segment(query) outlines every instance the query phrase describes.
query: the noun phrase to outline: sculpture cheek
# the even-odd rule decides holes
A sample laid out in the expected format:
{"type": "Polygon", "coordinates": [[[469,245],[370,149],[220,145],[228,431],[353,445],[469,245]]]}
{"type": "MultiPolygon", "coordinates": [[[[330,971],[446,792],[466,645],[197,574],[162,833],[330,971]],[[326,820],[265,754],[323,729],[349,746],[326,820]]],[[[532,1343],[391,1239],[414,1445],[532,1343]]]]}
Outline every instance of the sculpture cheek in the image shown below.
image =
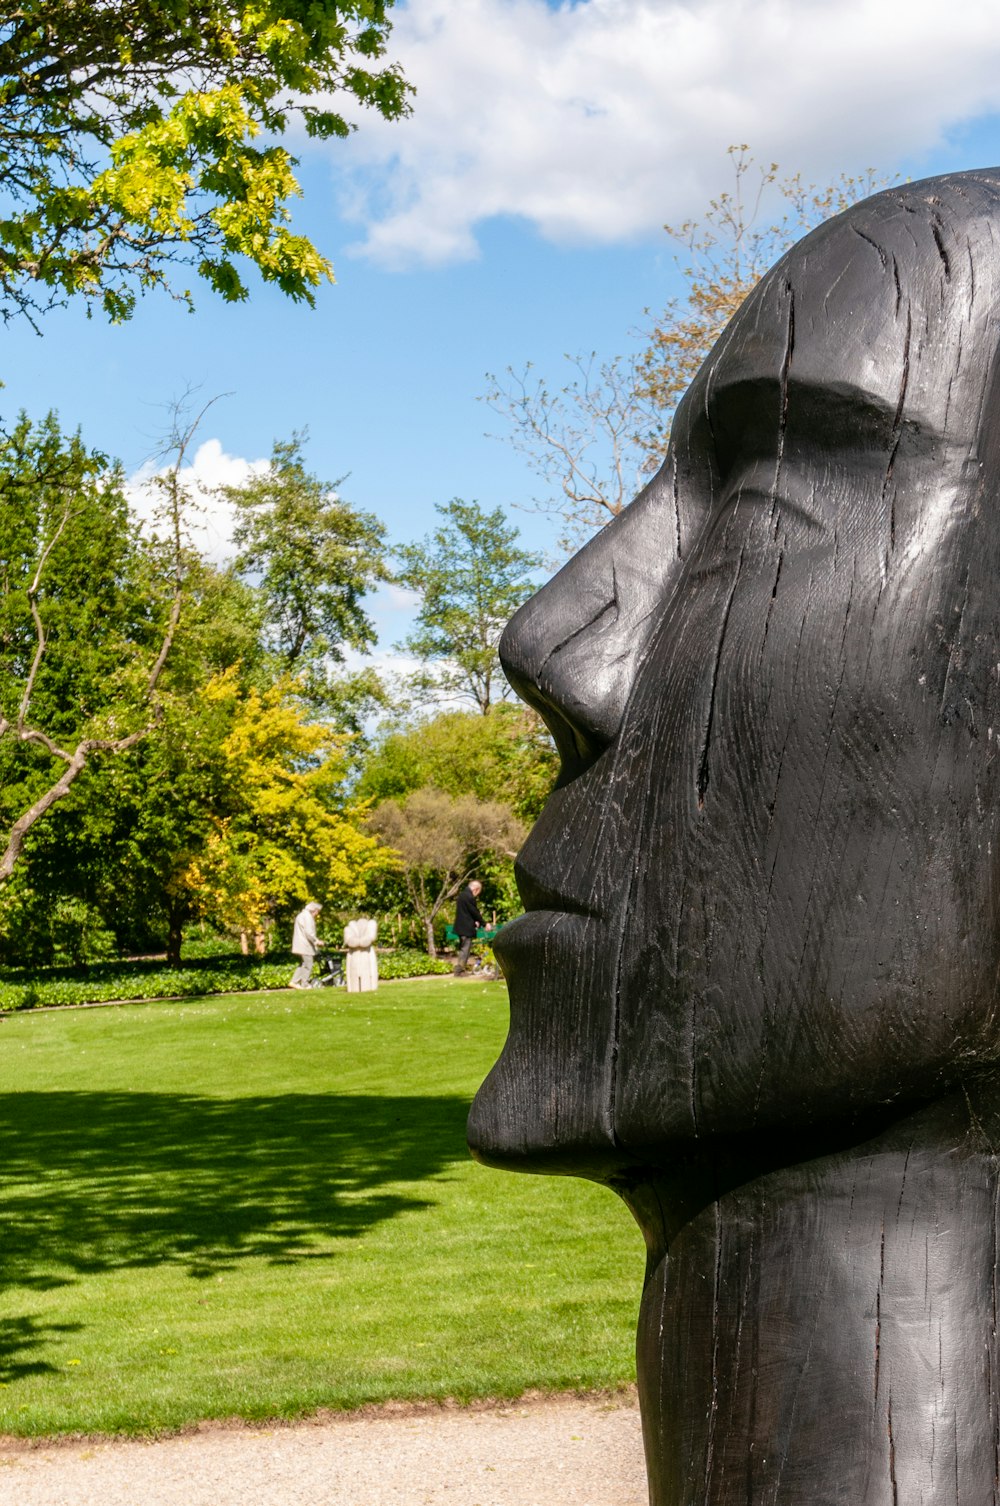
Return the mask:
{"type": "Polygon", "coordinates": [[[883,588],[877,571],[839,546],[785,557],[780,572],[722,570],[677,590],[633,695],[615,749],[620,825],[633,834],[634,864],[619,985],[620,1021],[615,1130],[619,1143],[635,1152],[685,1136],[811,1121],[946,1090],[957,1070],[995,1059],[998,944],[993,853],[1000,849],[1000,811],[990,730],[1000,724],[995,665],[990,658],[994,556],[983,534],[968,534],[966,564],[951,570],[943,546],[918,581],[897,571],[883,588]]]}

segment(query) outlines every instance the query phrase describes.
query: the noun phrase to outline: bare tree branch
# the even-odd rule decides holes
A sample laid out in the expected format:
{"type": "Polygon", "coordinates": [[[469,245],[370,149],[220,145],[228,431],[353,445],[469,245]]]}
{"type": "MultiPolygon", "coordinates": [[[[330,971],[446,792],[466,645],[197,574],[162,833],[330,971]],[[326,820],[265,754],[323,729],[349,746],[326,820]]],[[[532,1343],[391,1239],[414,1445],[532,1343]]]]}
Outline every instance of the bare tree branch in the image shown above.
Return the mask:
{"type": "Polygon", "coordinates": [[[179,476],[193,437],[206,412],[217,399],[210,400],[192,421],[182,422],[183,399],[173,407],[172,435],[174,460],[165,477],[158,478],[166,492],[173,561],[173,585],[171,605],[164,631],[144,688],[143,700],[150,714],[144,725],[118,738],[82,737],[71,750],[63,747],[39,727],[26,724],[36,682],[48,648],[48,638],[42,609],[45,575],[54,548],[74,513],[72,498],[67,500],[57,526],[40,553],[27,594],[35,635],[35,646],[15,722],[0,716],[0,739],[12,732],[19,743],[36,746],[65,766],[61,774],[12,824],[0,864],[0,885],[10,876],[23,851],[25,839],[34,825],[60,800],[64,799],[94,753],[120,755],[149,735],[162,713],[155,694],[173,645],[182,614],[185,581],[183,512],[187,498],[179,476]]]}
{"type": "Polygon", "coordinates": [[[655,413],[639,392],[638,363],[635,357],[619,357],[599,363],[594,352],[587,356],[564,357],[575,374],[563,387],[553,392],[542,378],[534,379],[530,362],[520,372],[508,367],[503,381],[488,373],[487,405],[510,424],[509,440],[550,488],[550,496],[535,499],[528,509],[562,517],[566,527],[559,544],[567,550],[578,545],[580,539],[618,515],[634,495],[642,477],[643,451],[638,436],[655,425],[655,413]]]}
{"type": "Polygon", "coordinates": [[[799,174],[781,179],[777,163],[757,164],[746,145],[729,147],[731,187],[710,200],[701,217],[663,228],[680,249],[677,262],[684,284],[683,295],[670,301],[640,334],[646,347],[639,356],[619,356],[598,364],[597,355],[566,357],[574,374],[557,390],[533,375],[530,362],[519,372],[509,367],[502,381],[490,374],[484,400],[510,426],[504,437],[525,457],[550,491],[528,509],[561,517],[566,527],[559,543],[568,551],[618,515],[664,458],[675,407],[724,327],[768,267],[802,232],[884,185],[873,170],[854,176],[843,175],[824,188],[803,181],[799,174]],[[765,222],[774,205],[779,212],[772,223],[765,222]]]}
{"type": "Polygon", "coordinates": [[[17,723],[18,733],[23,736],[25,723],[33,692],[38,670],[44,656],[47,642],[44,626],[38,607],[38,594],[44,569],[53,549],[64,531],[72,512],[72,502],[68,500],[58,525],[42,552],[33,579],[27,594],[36,635],[36,648],[19,707],[17,723]]]}

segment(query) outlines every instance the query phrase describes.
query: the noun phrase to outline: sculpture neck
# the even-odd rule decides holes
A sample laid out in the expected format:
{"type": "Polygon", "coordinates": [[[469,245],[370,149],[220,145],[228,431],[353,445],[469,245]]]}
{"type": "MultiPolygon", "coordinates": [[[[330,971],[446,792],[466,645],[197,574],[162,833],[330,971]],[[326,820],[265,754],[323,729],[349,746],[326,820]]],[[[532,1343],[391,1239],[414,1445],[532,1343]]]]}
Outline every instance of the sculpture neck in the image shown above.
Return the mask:
{"type": "MultiPolygon", "coordinates": [[[[666,1256],[652,1256],[641,1310],[638,1343],[639,1382],[652,1506],[824,1506],[849,1502],[853,1506],[982,1506],[1000,1501],[1000,1358],[997,1347],[997,1164],[991,1090],[984,1113],[963,1093],[924,1109],[864,1144],[749,1177],[700,1209],[675,1233],[666,1256]]],[[[654,1192],[668,1204],[676,1189],[667,1175],[632,1203],[650,1234],[650,1218],[636,1206],[654,1192]]]]}

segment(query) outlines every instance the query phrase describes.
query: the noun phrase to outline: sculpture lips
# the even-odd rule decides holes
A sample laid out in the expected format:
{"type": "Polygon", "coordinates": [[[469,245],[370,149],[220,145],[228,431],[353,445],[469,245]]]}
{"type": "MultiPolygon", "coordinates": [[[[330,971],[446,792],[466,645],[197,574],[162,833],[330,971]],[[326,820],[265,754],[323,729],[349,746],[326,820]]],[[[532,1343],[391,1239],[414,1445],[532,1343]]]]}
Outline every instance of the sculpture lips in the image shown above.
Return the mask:
{"type": "Polygon", "coordinates": [[[590,915],[578,910],[545,908],[529,910],[504,926],[495,940],[493,949],[501,963],[510,960],[515,952],[520,956],[528,948],[543,944],[552,933],[553,927],[568,924],[577,927],[600,923],[600,917],[590,915]]]}
{"type": "Polygon", "coordinates": [[[620,1171],[623,1155],[615,1142],[611,1116],[614,1050],[613,949],[605,944],[602,925],[592,917],[555,910],[532,910],[502,928],[494,945],[508,984],[511,1026],[501,1056],[477,1094],[469,1117],[468,1140],[474,1155],[487,1164],[515,1169],[581,1174],[604,1180],[620,1171]]]}
{"type": "Polygon", "coordinates": [[[525,855],[534,844],[531,836],[515,863],[515,873],[519,895],[527,913],[544,912],[578,915],[598,920],[604,918],[594,903],[591,895],[575,896],[563,892],[526,864],[525,855]]]}

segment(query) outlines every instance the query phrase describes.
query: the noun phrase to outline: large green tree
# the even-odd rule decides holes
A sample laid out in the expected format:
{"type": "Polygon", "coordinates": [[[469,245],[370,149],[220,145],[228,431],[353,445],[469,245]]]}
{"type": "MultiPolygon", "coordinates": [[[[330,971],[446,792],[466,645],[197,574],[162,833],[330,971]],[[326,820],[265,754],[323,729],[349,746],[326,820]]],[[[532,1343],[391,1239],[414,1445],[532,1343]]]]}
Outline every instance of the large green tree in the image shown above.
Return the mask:
{"type": "Polygon", "coordinates": [[[183,927],[197,915],[234,932],[266,930],[313,891],[335,900],[357,898],[371,864],[372,846],[351,814],[346,781],[354,741],[328,719],[315,720],[313,707],[280,672],[266,641],[264,604],[259,590],[227,571],[190,559],[186,562],[185,609],[158,686],[156,728],[111,759],[92,760],[66,794],[26,836],[23,857],[0,896],[0,949],[7,958],[42,960],[107,943],[123,951],[162,950],[179,959],[183,927]]]}
{"type": "Polygon", "coordinates": [[[498,800],[510,807],[520,820],[530,823],[536,819],[558,776],[558,756],[548,731],[534,710],[518,703],[502,702],[493,705],[485,716],[475,712],[447,711],[406,726],[387,729],[366,754],[357,787],[358,796],[377,804],[389,798],[398,799],[428,785],[453,796],[469,793],[482,800],[498,800]]]}
{"type": "Polygon", "coordinates": [[[519,530],[509,522],[501,508],[486,512],[478,503],[457,498],[436,508],[443,521],[427,539],[398,548],[398,581],[419,595],[420,603],[414,630],[397,646],[421,659],[424,667],[410,678],[410,687],[420,699],[432,700],[449,697],[472,702],[484,716],[507,691],[497,655],[500,636],[510,616],[533,593],[540,557],[519,547],[519,530]]]}
{"type": "MultiPolygon", "coordinates": [[[[219,769],[228,733],[204,687],[219,676],[238,672],[234,697],[266,696],[276,682],[294,675],[297,696],[336,733],[349,732],[372,693],[371,676],[333,673],[346,648],[365,649],[374,635],[362,602],[365,590],[385,575],[380,523],[352,509],[303,467],[298,442],[276,446],[270,469],[231,495],[237,511],[239,555],[229,570],[214,570],[184,545],[182,468],[196,425],[177,424],[173,462],[156,481],[159,504],[154,536],[139,532],[130,517],[119,472],[50,419],[36,428],[23,418],[0,448],[0,885],[10,878],[30,832],[77,788],[66,809],[77,835],[65,842],[65,821],[58,822],[77,890],[105,907],[106,875],[113,870],[152,917],[164,912],[175,947],[186,904],[177,876],[232,810],[220,794],[219,769]],[[119,776],[80,779],[89,764],[128,753],[119,776]]],[[[40,856],[47,843],[36,839],[31,848],[35,875],[45,870],[47,890],[58,889],[59,855],[40,856]]],[[[116,922],[124,926],[128,903],[120,903],[116,922]]]]}
{"type": "MultiPolygon", "coordinates": [[[[332,272],[323,254],[289,228],[289,202],[299,191],[292,158],[279,139],[295,124],[313,138],[345,137],[351,128],[343,106],[365,106],[392,120],[407,112],[408,87],[396,66],[384,62],[393,0],[259,0],[21,0],[0,18],[0,312],[36,315],[73,294],[98,302],[113,320],[128,318],[139,290],[170,285],[171,267],[194,271],[229,301],[247,296],[239,263],[250,264],[291,297],[311,301],[314,288],[332,272]]],[[[183,281],[175,292],[190,297],[183,281]]]]}
{"type": "Polygon", "coordinates": [[[184,610],[158,689],[156,727],[114,759],[96,761],[65,800],[34,832],[22,874],[14,877],[15,892],[25,883],[41,897],[70,894],[96,909],[122,949],[162,949],[178,959],[183,925],[194,914],[190,887],[183,881],[187,866],[206,848],[219,822],[230,817],[244,796],[224,752],[237,707],[273,682],[271,661],[261,642],[262,613],[254,592],[231,574],[195,558],[186,561],[184,610]]]}
{"type": "Polygon", "coordinates": [[[275,443],[267,470],[251,475],[243,484],[220,489],[235,512],[236,574],[253,585],[263,612],[264,640],[274,657],[278,673],[294,673],[316,704],[355,711],[359,696],[363,703],[377,696],[370,674],[345,678],[341,671],[347,649],[364,652],[374,645],[376,633],[365,607],[365,595],[387,576],[383,525],[372,515],[352,507],[339,495],[339,482],[326,482],[307,470],[303,455],[304,436],[275,443]]]}
{"type": "MultiPolygon", "coordinates": [[[[134,526],[119,471],[49,419],[37,427],[24,418],[0,445],[0,880],[7,885],[0,906],[0,934],[30,928],[42,957],[58,945],[57,927],[92,948],[95,934],[129,948],[167,945],[176,956],[185,919],[212,908],[204,903],[209,871],[216,894],[227,893],[228,913],[251,912],[237,869],[253,875],[256,912],[274,914],[297,897],[287,874],[343,873],[341,851],[366,849],[340,812],[348,739],[332,724],[314,725],[315,701],[287,691],[301,710],[289,712],[274,688],[313,653],[336,651],[322,626],[339,622],[341,637],[362,642],[370,630],[360,606],[360,584],[350,569],[340,582],[344,610],[338,613],[329,572],[317,620],[309,619],[308,652],[288,653],[276,622],[266,559],[260,572],[213,568],[182,545],[180,473],[192,426],[185,428],[173,463],[158,481],[160,516],[153,536],[134,526]],[[291,727],[288,768],[278,758],[270,784],[252,778],[233,752],[235,731],[249,706],[269,709],[250,718],[253,728],[291,727]],[[293,807],[314,816],[308,842],[291,840],[301,823],[268,809],[299,782],[304,791],[293,807]]],[[[352,514],[317,502],[328,529],[353,540],[352,514]]],[[[358,524],[363,542],[379,544],[379,526],[371,519],[358,524]]]]}

